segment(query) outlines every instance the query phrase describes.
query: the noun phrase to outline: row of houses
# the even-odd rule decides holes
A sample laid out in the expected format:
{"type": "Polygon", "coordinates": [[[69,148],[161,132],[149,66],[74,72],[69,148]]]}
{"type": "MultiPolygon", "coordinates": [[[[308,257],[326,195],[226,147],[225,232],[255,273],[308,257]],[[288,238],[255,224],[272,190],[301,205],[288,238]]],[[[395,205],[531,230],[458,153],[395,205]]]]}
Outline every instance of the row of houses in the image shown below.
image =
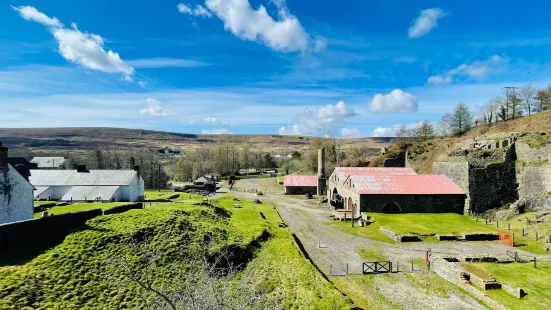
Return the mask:
{"type": "Polygon", "coordinates": [[[0,224],[31,219],[33,218],[34,208],[34,200],[50,200],[72,202],[129,202],[140,201],[144,199],[144,181],[140,173],[140,169],[137,165],[133,170],[88,170],[85,166],[81,166],[77,169],[37,169],[37,163],[29,163],[26,159],[19,157],[12,158],[8,157],[8,149],[0,143],[0,224]]]}
{"type": "MultiPolygon", "coordinates": [[[[327,197],[330,205],[337,209],[343,209],[352,211],[356,217],[362,212],[395,213],[455,213],[462,214],[464,209],[466,193],[444,175],[418,175],[412,168],[384,168],[362,167],[337,167],[327,180],[327,197]]],[[[285,194],[317,193],[319,184],[319,176],[285,176],[284,181],[285,194]]]]}

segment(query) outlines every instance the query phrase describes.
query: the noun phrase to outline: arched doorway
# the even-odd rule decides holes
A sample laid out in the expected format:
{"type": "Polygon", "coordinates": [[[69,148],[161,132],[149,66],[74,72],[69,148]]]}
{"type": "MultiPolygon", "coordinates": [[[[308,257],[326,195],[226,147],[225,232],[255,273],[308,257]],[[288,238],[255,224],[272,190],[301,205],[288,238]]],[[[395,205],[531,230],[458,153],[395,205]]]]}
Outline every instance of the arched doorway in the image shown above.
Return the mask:
{"type": "Polygon", "coordinates": [[[351,211],[353,210],[353,202],[351,198],[348,198],[348,200],[347,209],[351,211]]]}
{"type": "Polygon", "coordinates": [[[401,213],[401,211],[399,207],[396,203],[387,203],[383,208],[383,213],[388,214],[397,214],[401,213]]]}

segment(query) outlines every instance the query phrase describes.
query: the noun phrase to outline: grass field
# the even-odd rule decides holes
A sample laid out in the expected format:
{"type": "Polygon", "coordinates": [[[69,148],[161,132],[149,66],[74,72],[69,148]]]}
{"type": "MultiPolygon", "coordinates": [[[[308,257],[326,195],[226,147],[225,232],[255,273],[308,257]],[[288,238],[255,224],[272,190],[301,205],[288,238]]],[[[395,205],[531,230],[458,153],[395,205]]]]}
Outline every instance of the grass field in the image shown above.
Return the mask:
{"type": "Polygon", "coordinates": [[[513,310],[522,309],[551,309],[551,293],[550,289],[551,277],[551,262],[547,261],[545,262],[538,262],[538,267],[534,268],[533,263],[510,263],[506,264],[488,263],[471,263],[467,265],[492,275],[500,282],[516,287],[522,288],[529,294],[521,299],[517,299],[506,292],[502,290],[490,290],[486,292],[489,296],[513,310]]]}
{"type": "MultiPolygon", "coordinates": [[[[79,231],[70,233],[62,243],[21,265],[0,267],[0,309],[102,309],[139,308],[141,304],[138,294],[142,291],[137,285],[120,286],[113,280],[121,277],[120,271],[112,263],[112,257],[121,251],[124,241],[146,229],[150,231],[151,244],[161,253],[162,271],[159,281],[168,287],[176,284],[169,271],[178,265],[180,255],[198,254],[208,256],[215,255],[222,249],[229,249],[238,253],[253,251],[253,260],[247,268],[257,279],[258,288],[268,295],[282,301],[282,309],[350,309],[352,302],[321,276],[312,264],[301,254],[289,230],[278,227],[280,220],[272,204],[255,205],[252,201],[239,201],[240,209],[233,208],[234,202],[230,196],[216,199],[215,204],[226,211],[195,205],[196,200],[166,203],[153,203],[151,207],[92,219],[79,231]],[[211,240],[208,247],[200,247],[198,243],[211,240]],[[191,247],[183,247],[187,241],[192,241],[191,247]]],[[[79,208],[73,205],[59,208],[79,208]]],[[[88,207],[95,204],[84,204],[88,207]]]]}
{"type": "MultiPolygon", "coordinates": [[[[100,209],[104,210],[109,208],[126,204],[130,204],[127,202],[116,202],[112,203],[80,203],[64,206],[57,206],[49,209],[48,211],[49,215],[58,215],[67,213],[71,213],[85,211],[95,209],[100,209]]],[[[34,218],[41,218],[41,212],[40,212],[34,214],[34,218]]]]}
{"type": "Polygon", "coordinates": [[[424,242],[439,242],[434,236],[426,236],[437,234],[446,234],[461,235],[462,233],[485,232],[494,232],[507,231],[507,225],[511,222],[511,229],[515,234],[515,247],[528,252],[541,254],[545,253],[543,247],[545,240],[542,238],[536,241],[534,237],[537,230],[541,236],[551,235],[551,218],[542,224],[532,225],[524,229],[529,234],[523,238],[521,232],[525,225],[525,217],[535,218],[535,214],[523,214],[507,222],[500,222],[500,228],[496,228],[496,223],[489,223],[487,226],[483,220],[477,221],[471,217],[455,214],[394,214],[366,213],[376,221],[366,227],[358,227],[356,224],[353,229],[350,222],[336,221],[330,221],[325,224],[354,235],[365,236],[371,239],[391,243],[396,243],[380,232],[380,227],[385,226],[399,234],[414,234],[425,235],[425,237],[421,236],[424,242]]]}

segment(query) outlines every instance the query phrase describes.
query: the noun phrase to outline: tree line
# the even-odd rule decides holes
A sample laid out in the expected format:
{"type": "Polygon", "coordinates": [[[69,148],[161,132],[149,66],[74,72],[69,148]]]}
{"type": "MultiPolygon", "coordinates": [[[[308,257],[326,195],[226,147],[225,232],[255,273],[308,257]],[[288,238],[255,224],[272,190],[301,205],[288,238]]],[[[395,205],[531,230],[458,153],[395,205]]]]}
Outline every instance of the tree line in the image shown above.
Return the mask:
{"type": "Polygon", "coordinates": [[[431,137],[436,136],[446,136],[462,134],[469,130],[475,126],[508,121],[527,115],[547,111],[551,108],[551,85],[543,89],[537,89],[529,85],[522,87],[508,87],[504,89],[502,95],[495,97],[480,107],[477,116],[466,104],[462,103],[458,104],[452,111],[443,115],[439,122],[435,124],[425,121],[412,125],[400,125],[395,133],[398,140],[412,137],[416,137],[422,140],[426,140],[431,137]]]}

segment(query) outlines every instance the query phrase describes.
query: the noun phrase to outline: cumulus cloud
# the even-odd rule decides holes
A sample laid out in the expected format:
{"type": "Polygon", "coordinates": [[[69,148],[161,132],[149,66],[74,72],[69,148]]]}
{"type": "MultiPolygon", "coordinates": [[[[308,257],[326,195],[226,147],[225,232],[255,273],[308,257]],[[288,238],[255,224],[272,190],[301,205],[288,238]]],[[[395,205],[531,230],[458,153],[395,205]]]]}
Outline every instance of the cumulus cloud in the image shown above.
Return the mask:
{"type": "Polygon", "coordinates": [[[409,29],[408,34],[409,38],[418,38],[423,36],[427,34],[434,28],[438,26],[438,20],[446,15],[440,8],[429,8],[431,9],[426,9],[422,11],[416,19],[412,21],[412,25],[409,29]]]}
{"type": "Polygon", "coordinates": [[[202,130],[202,134],[218,135],[223,134],[233,134],[233,133],[226,129],[213,129],[209,130],[202,130]]]}
{"type": "Polygon", "coordinates": [[[51,18],[33,7],[27,6],[15,7],[11,7],[20,14],[23,19],[34,21],[46,26],[53,35],[59,45],[58,52],[67,60],[87,68],[108,73],[122,73],[126,81],[131,81],[131,76],[134,72],[133,68],[127,64],[120,58],[119,54],[110,50],[104,50],[104,41],[102,37],[96,34],[81,32],[75,23],[71,23],[71,27],[66,27],[56,18],[51,18]]]}
{"type": "Polygon", "coordinates": [[[330,104],[317,109],[307,109],[297,117],[297,121],[294,125],[280,128],[278,133],[281,135],[301,135],[319,133],[329,133],[340,127],[344,124],[346,119],[355,115],[355,113],[353,109],[346,106],[346,105],[343,101],[339,101],[337,104],[333,105],[330,104]]]}
{"type": "Polygon", "coordinates": [[[206,122],[213,125],[220,126],[231,126],[230,122],[224,121],[216,117],[207,117],[203,120],[206,122]]]}
{"type": "Polygon", "coordinates": [[[240,39],[251,41],[258,41],[271,48],[277,51],[284,52],[288,52],[305,51],[309,49],[318,50],[325,48],[325,40],[320,37],[314,38],[308,34],[302,26],[298,19],[289,12],[283,0],[272,1],[276,6],[278,10],[278,18],[276,20],[269,15],[265,7],[261,5],[255,10],[251,5],[248,0],[206,0],[205,5],[211,12],[224,22],[224,28],[232,33],[240,39]]]}
{"type": "Polygon", "coordinates": [[[416,98],[411,94],[402,91],[398,89],[394,89],[391,93],[385,95],[381,94],[376,94],[373,99],[369,107],[370,112],[375,113],[393,113],[410,112],[414,112],[418,110],[418,103],[416,98]]]}
{"type": "Polygon", "coordinates": [[[140,110],[140,114],[146,116],[163,117],[168,116],[172,114],[169,110],[163,107],[162,106],[161,102],[155,99],[151,98],[147,98],[146,101],[148,105],[148,107],[140,110]]]}
{"type": "Polygon", "coordinates": [[[23,6],[17,7],[11,6],[15,11],[19,12],[20,16],[26,20],[34,21],[46,26],[57,27],[63,27],[63,24],[56,18],[51,18],[39,11],[35,8],[31,6],[23,6]]]}
{"type": "Polygon", "coordinates": [[[460,79],[466,79],[481,80],[489,74],[493,72],[499,71],[502,66],[508,62],[508,60],[498,55],[493,55],[488,60],[482,61],[478,61],[468,64],[462,64],[444,73],[429,77],[428,82],[432,84],[447,84],[460,79]]]}
{"type": "Polygon", "coordinates": [[[202,5],[196,4],[194,8],[193,9],[191,5],[186,5],[180,2],[177,6],[178,11],[183,14],[188,14],[194,16],[208,17],[212,17],[212,14],[204,7],[202,5]]]}
{"type": "Polygon", "coordinates": [[[146,87],[148,83],[144,81],[138,81],[138,85],[142,88],[145,88],[146,87]]]}
{"type": "Polygon", "coordinates": [[[341,133],[341,137],[346,139],[351,138],[359,138],[363,136],[362,132],[361,131],[357,129],[347,128],[342,128],[341,133]]]}

